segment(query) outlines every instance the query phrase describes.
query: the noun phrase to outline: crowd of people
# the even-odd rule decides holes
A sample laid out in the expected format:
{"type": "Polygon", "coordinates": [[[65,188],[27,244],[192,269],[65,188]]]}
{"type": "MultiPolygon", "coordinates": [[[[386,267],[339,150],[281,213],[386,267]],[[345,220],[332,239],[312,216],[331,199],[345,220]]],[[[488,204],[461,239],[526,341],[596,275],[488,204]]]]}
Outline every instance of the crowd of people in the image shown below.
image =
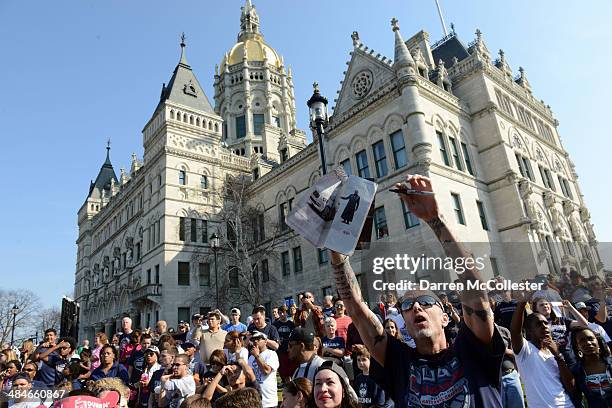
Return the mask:
{"type": "MultiPolygon", "coordinates": [[[[281,303],[268,314],[263,306],[256,306],[245,319],[240,308],[232,307],[227,315],[216,309],[204,316],[194,313],[190,322],[180,321],[176,329],[169,328],[165,321],[158,321],[155,328],[137,329],[128,316],[123,318],[121,332],[109,336],[98,332],[92,340],[84,339],[79,346],[73,338],[59,338],[54,328],[46,331],[41,345],[26,340],[17,351],[8,347],[0,353],[0,377],[2,390],[45,388],[64,389],[68,395],[104,396],[110,390],[119,394],[118,405],[143,408],[270,407],[298,408],[375,407],[612,407],[612,359],[610,352],[612,329],[612,277],[587,279],[572,269],[558,276],[535,276],[541,288],[534,292],[451,292],[411,291],[399,298],[393,293],[383,293],[374,309],[364,303],[348,257],[332,251],[331,264],[338,296],[325,296],[319,303],[312,292],[301,293],[298,305],[281,303]]],[[[465,249],[457,242],[437,208],[434,195],[402,196],[407,206],[432,229],[448,257],[467,257],[465,249]]],[[[431,191],[431,184],[426,177],[410,176],[406,182],[415,190],[431,191]]],[[[9,404],[18,408],[36,407],[40,404],[14,398],[9,404]]],[[[459,277],[462,282],[481,279],[477,270],[468,270],[459,277]]]]}

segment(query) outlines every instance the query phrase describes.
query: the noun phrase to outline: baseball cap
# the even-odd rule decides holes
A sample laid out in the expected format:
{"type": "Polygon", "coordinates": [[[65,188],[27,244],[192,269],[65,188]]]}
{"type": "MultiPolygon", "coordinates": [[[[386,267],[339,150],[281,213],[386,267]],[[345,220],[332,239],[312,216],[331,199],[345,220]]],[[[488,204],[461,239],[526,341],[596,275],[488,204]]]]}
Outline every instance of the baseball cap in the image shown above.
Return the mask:
{"type": "Polygon", "coordinates": [[[232,308],[231,310],[231,314],[236,314],[240,315],[241,313],[239,309],[237,308],[232,308]]]}
{"type": "Polygon", "coordinates": [[[259,331],[254,331],[251,336],[251,339],[257,339],[262,338],[267,340],[268,339],[267,335],[259,331]]]}
{"type": "Polygon", "coordinates": [[[181,346],[183,349],[192,348],[197,349],[197,348],[194,343],[188,342],[184,342],[186,343],[182,343],[181,346]]]}
{"type": "Polygon", "coordinates": [[[145,351],[145,353],[149,351],[156,353],[159,357],[160,351],[158,347],[153,345],[153,346],[148,347],[145,351]]]}
{"type": "Polygon", "coordinates": [[[297,327],[290,334],[288,341],[301,342],[308,344],[313,344],[315,335],[312,331],[308,331],[301,327],[297,327]]]}
{"type": "Polygon", "coordinates": [[[198,313],[196,313],[192,315],[191,319],[192,321],[198,319],[198,320],[202,318],[202,315],[198,313]]]}
{"type": "Polygon", "coordinates": [[[584,303],[586,302],[577,302],[575,305],[575,307],[577,310],[584,309],[588,308],[586,304],[584,303]]]}

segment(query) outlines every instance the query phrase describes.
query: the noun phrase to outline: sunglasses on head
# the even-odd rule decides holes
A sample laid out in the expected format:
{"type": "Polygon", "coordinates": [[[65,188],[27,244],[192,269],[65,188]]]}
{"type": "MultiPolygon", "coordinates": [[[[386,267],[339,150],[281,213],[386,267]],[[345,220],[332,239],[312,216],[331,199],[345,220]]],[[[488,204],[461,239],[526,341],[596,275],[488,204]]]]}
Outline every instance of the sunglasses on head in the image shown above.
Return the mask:
{"type": "Polygon", "coordinates": [[[442,308],[441,304],[437,299],[430,295],[423,295],[417,297],[404,300],[401,305],[401,311],[410,311],[413,307],[417,301],[422,308],[429,308],[437,304],[442,308]]]}

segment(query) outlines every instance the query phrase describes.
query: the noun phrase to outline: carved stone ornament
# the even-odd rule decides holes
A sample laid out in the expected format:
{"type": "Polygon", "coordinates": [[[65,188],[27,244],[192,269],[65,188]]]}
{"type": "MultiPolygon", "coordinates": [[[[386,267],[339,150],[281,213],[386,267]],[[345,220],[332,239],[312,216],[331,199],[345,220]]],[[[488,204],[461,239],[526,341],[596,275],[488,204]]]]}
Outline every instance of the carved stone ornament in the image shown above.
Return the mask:
{"type": "Polygon", "coordinates": [[[563,208],[563,212],[566,217],[568,217],[572,214],[574,210],[574,206],[572,202],[569,200],[563,200],[562,204],[563,208]]]}
{"type": "Polygon", "coordinates": [[[194,85],[190,79],[189,82],[185,84],[184,83],[183,91],[185,94],[197,97],[197,91],[194,85]]]}
{"type": "Polygon", "coordinates": [[[519,187],[519,191],[521,195],[521,197],[526,198],[530,196],[533,192],[532,186],[530,182],[525,179],[524,179],[520,181],[519,181],[518,185],[519,187]]]}
{"type": "Polygon", "coordinates": [[[371,71],[366,69],[358,73],[353,79],[351,83],[351,87],[354,97],[358,99],[362,99],[368,94],[372,87],[373,81],[373,75],[371,71]]]}
{"type": "Polygon", "coordinates": [[[513,146],[518,148],[521,149],[523,148],[523,144],[519,136],[515,134],[513,137],[513,146]]]}
{"type": "Polygon", "coordinates": [[[543,199],[544,203],[547,208],[551,208],[555,205],[556,201],[554,195],[549,191],[547,191],[543,193],[543,199]]]}
{"type": "Polygon", "coordinates": [[[536,156],[539,161],[544,161],[544,156],[541,150],[539,148],[537,149],[536,150],[536,156]]]}

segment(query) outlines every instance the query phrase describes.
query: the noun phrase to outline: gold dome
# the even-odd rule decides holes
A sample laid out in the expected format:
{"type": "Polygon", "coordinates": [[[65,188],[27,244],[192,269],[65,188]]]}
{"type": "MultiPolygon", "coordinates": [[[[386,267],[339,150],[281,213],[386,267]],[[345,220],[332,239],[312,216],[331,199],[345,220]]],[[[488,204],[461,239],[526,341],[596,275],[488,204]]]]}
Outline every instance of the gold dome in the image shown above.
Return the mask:
{"type": "Polygon", "coordinates": [[[267,63],[276,66],[278,69],[282,65],[280,57],[275,50],[266,44],[259,38],[246,38],[242,41],[240,41],[233,46],[229,53],[226,54],[223,58],[220,65],[222,70],[225,68],[225,64],[227,63],[231,66],[242,62],[244,57],[244,52],[245,46],[247,53],[247,61],[263,62],[267,58],[267,63]],[[228,60],[226,61],[226,55],[228,60]]]}

